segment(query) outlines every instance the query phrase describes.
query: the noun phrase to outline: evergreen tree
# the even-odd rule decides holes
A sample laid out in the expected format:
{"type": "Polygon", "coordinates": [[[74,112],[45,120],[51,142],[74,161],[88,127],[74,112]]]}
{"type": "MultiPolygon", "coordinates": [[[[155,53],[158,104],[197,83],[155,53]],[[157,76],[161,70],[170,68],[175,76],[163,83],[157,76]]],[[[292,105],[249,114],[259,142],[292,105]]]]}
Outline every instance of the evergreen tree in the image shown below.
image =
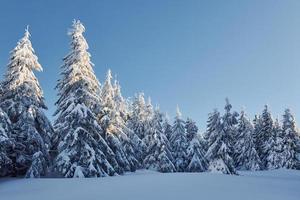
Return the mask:
{"type": "MultiPolygon", "coordinates": [[[[30,172],[32,168],[43,169],[49,164],[50,137],[53,133],[53,129],[50,122],[45,115],[44,111],[46,108],[44,101],[43,93],[38,81],[33,72],[34,71],[42,71],[42,68],[35,53],[30,40],[30,34],[27,27],[24,37],[20,40],[15,48],[11,52],[10,59],[4,81],[2,83],[2,94],[0,97],[0,106],[5,113],[7,113],[8,117],[11,122],[11,137],[14,142],[14,152],[11,158],[13,162],[13,175],[24,175],[30,172]],[[35,162],[35,153],[41,153],[43,157],[43,162],[35,162]]],[[[35,171],[35,177],[45,176],[46,170],[42,170],[40,171],[35,171]]]]}
{"type": "Polygon", "coordinates": [[[121,94],[120,87],[117,83],[113,87],[112,82],[112,77],[110,69],[107,74],[106,80],[102,89],[101,98],[102,107],[103,111],[99,118],[99,122],[102,127],[104,131],[106,140],[107,140],[109,145],[116,155],[116,159],[118,163],[118,173],[122,173],[125,171],[135,171],[139,167],[139,163],[135,157],[133,147],[130,138],[133,133],[126,125],[126,110],[125,103],[121,94]]]}
{"type": "Polygon", "coordinates": [[[186,171],[191,172],[202,172],[207,170],[207,166],[208,164],[206,159],[205,158],[205,154],[204,149],[200,142],[198,135],[197,136],[198,128],[194,121],[188,118],[185,124],[185,126],[187,137],[188,144],[187,153],[187,157],[188,163],[186,171]]]}
{"type": "Polygon", "coordinates": [[[283,165],[282,151],[283,151],[282,145],[283,137],[283,133],[282,128],[279,122],[278,118],[276,118],[274,122],[273,129],[273,134],[275,138],[275,142],[274,149],[275,153],[274,158],[274,165],[271,167],[274,169],[281,168],[283,165]]]}
{"type": "Polygon", "coordinates": [[[57,145],[58,155],[55,160],[54,170],[65,177],[97,177],[111,175],[115,174],[114,166],[116,165],[115,156],[113,152],[109,147],[103,138],[103,131],[96,121],[96,115],[101,109],[99,102],[99,98],[100,86],[92,68],[93,65],[90,60],[90,55],[88,52],[88,45],[83,35],[85,29],[81,22],[74,20],[72,28],[69,34],[71,37],[71,51],[64,59],[61,76],[62,76],[57,85],[59,97],[58,101],[56,102],[57,110],[55,113],[56,118],[54,125],[57,134],[53,137],[54,149],[57,145]]]}
{"type": "Polygon", "coordinates": [[[146,152],[146,156],[143,163],[146,168],[148,169],[152,169],[156,170],[160,172],[174,172],[176,171],[175,167],[172,162],[173,159],[172,154],[170,150],[170,145],[168,140],[164,133],[163,134],[162,123],[163,122],[162,115],[157,108],[154,112],[154,115],[151,124],[149,139],[149,144],[146,152]]]}
{"type": "Polygon", "coordinates": [[[237,121],[238,113],[236,112],[231,113],[232,106],[229,101],[226,97],[225,112],[222,118],[222,128],[224,132],[224,142],[225,142],[228,149],[229,155],[234,159],[233,151],[233,147],[236,142],[236,140],[238,133],[237,129],[238,119],[237,121]]]}
{"type": "Polygon", "coordinates": [[[203,135],[204,147],[205,153],[208,150],[209,146],[208,141],[210,137],[210,135],[214,132],[219,130],[217,129],[221,127],[218,127],[220,118],[216,116],[218,116],[220,115],[216,108],[213,112],[208,114],[207,127],[207,128],[203,135]]]}
{"type": "Polygon", "coordinates": [[[181,172],[185,171],[187,164],[187,156],[186,152],[187,148],[187,141],[185,129],[184,125],[184,121],[181,118],[181,114],[179,109],[177,106],[177,110],[175,120],[172,129],[172,134],[170,138],[170,142],[173,153],[174,163],[176,170],[176,171],[181,172]]]}
{"type": "Polygon", "coordinates": [[[208,149],[205,155],[206,159],[209,161],[208,170],[212,172],[222,173],[227,174],[236,174],[236,172],[234,166],[233,160],[229,154],[229,149],[226,142],[227,138],[224,131],[223,132],[223,127],[221,122],[221,118],[219,113],[216,109],[213,113],[209,114],[209,118],[207,128],[207,133],[208,137],[207,142],[209,148],[208,149]]]}
{"type": "Polygon", "coordinates": [[[251,171],[260,169],[260,160],[255,148],[255,146],[253,138],[253,133],[254,129],[253,126],[249,120],[244,112],[245,111],[242,111],[238,122],[238,130],[237,141],[234,148],[235,166],[238,169],[247,170],[251,170],[251,171]]]}
{"type": "Polygon", "coordinates": [[[282,138],[282,162],[282,167],[290,169],[296,169],[297,165],[298,165],[299,161],[297,157],[297,135],[295,119],[290,110],[286,108],[284,115],[283,114],[282,138]]]}
{"type": "Polygon", "coordinates": [[[116,115],[117,119],[116,121],[118,125],[120,130],[126,134],[126,137],[122,137],[122,142],[125,149],[126,156],[129,162],[131,171],[135,171],[137,169],[142,167],[142,165],[139,160],[137,155],[135,154],[136,150],[134,149],[140,147],[137,144],[141,142],[140,140],[133,130],[130,129],[127,122],[129,118],[129,114],[130,112],[128,106],[129,102],[123,98],[122,94],[121,93],[121,87],[118,81],[115,81],[114,88],[114,100],[116,108],[118,115],[116,115]]]}
{"type": "Polygon", "coordinates": [[[127,127],[134,133],[130,139],[133,141],[134,149],[135,154],[140,163],[144,163],[143,162],[146,152],[147,147],[143,139],[144,139],[146,130],[149,123],[147,122],[146,105],[144,98],[144,93],[139,93],[141,94],[136,95],[132,103],[128,121],[127,122],[127,127]]]}
{"type": "Polygon", "coordinates": [[[257,135],[257,150],[261,160],[261,169],[266,169],[273,168],[274,163],[275,165],[275,160],[276,152],[274,146],[275,148],[275,139],[273,129],[273,120],[271,115],[268,109],[268,106],[266,105],[263,111],[259,121],[259,125],[260,129],[257,135]]]}

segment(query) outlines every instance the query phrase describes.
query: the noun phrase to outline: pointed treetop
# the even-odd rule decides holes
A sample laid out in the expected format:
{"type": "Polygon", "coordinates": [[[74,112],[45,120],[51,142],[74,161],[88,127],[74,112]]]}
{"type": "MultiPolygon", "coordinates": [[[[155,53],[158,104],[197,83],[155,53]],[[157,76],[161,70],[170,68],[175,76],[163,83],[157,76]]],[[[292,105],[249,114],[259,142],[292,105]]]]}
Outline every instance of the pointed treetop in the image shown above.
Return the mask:
{"type": "Polygon", "coordinates": [[[241,117],[245,116],[245,106],[242,106],[241,111],[241,117]]]}
{"type": "Polygon", "coordinates": [[[170,118],[168,112],[166,112],[165,115],[165,119],[168,124],[170,120],[170,118]]]}
{"type": "Polygon", "coordinates": [[[114,81],[114,86],[116,89],[120,87],[120,85],[117,79],[116,80],[116,75],[114,81]]]}
{"type": "Polygon", "coordinates": [[[148,101],[147,104],[148,106],[152,106],[152,104],[151,97],[148,97],[148,101]]]}
{"type": "Polygon", "coordinates": [[[141,91],[138,95],[138,102],[143,105],[145,105],[144,93],[142,92],[141,91]]]}
{"type": "Polygon", "coordinates": [[[283,120],[295,121],[295,119],[292,113],[291,114],[291,110],[288,108],[286,109],[285,109],[283,117],[284,119],[283,120]]]}
{"type": "Polygon", "coordinates": [[[265,103],[264,108],[267,112],[269,106],[266,104],[265,103]]]}
{"type": "Polygon", "coordinates": [[[29,25],[27,25],[25,29],[25,31],[24,38],[29,39],[30,35],[31,37],[29,30],[29,25]]]}
{"type": "Polygon", "coordinates": [[[79,21],[81,20],[76,20],[74,19],[73,21],[72,28],[69,32],[70,35],[75,34],[81,34],[85,32],[85,28],[84,25],[79,21]]]}
{"type": "Polygon", "coordinates": [[[110,69],[109,68],[107,72],[106,79],[107,81],[111,82],[112,78],[112,73],[110,69]]]}
{"type": "Polygon", "coordinates": [[[180,111],[179,106],[177,104],[176,111],[176,116],[177,118],[181,118],[182,115],[180,111]]]}
{"type": "Polygon", "coordinates": [[[291,114],[291,110],[288,108],[286,109],[285,110],[286,115],[287,114],[291,114]]]}
{"type": "Polygon", "coordinates": [[[114,85],[114,87],[113,85],[116,95],[121,95],[121,87],[119,81],[118,82],[115,78],[114,85]]]}
{"type": "Polygon", "coordinates": [[[228,98],[226,96],[225,100],[226,102],[225,106],[225,110],[228,112],[231,110],[232,106],[230,103],[228,98]]]}

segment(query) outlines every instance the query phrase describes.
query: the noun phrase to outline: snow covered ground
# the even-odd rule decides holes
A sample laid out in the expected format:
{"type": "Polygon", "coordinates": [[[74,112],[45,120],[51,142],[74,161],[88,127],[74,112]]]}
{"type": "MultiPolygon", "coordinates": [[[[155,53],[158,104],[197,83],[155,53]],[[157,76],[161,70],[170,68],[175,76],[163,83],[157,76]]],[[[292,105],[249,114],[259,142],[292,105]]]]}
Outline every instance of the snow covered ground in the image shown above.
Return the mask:
{"type": "Polygon", "coordinates": [[[96,200],[100,199],[105,200],[158,200],[162,199],[183,200],[189,199],[218,200],[222,199],[239,200],[300,200],[300,171],[286,170],[273,170],[275,171],[251,172],[244,172],[239,176],[205,173],[180,173],[164,174],[148,171],[139,171],[134,173],[116,177],[81,179],[4,179],[0,180],[0,200],[46,200],[50,199],[61,200],[96,200]]]}

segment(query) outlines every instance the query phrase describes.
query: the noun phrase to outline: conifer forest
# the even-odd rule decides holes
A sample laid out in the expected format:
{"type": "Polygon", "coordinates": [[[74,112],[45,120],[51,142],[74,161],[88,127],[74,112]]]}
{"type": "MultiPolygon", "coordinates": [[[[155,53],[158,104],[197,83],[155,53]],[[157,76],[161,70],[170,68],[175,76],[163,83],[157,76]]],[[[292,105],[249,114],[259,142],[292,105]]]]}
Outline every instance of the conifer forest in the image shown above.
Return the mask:
{"type": "Polygon", "coordinates": [[[279,119],[273,116],[268,105],[262,106],[263,110],[250,120],[245,110],[238,112],[233,109],[229,99],[224,97],[224,110],[212,109],[207,118],[205,131],[200,132],[194,119],[182,117],[181,110],[177,107],[176,116],[170,117],[164,113],[143,93],[138,93],[131,98],[122,96],[121,84],[115,77],[112,71],[108,69],[105,81],[100,83],[96,77],[88,43],[85,38],[85,26],[78,20],[74,20],[68,33],[70,41],[69,53],[62,55],[62,64],[60,68],[60,76],[53,91],[58,95],[55,105],[54,121],[45,114],[47,107],[44,100],[43,89],[34,73],[42,73],[43,67],[40,63],[30,40],[31,36],[28,28],[11,52],[4,76],[1,80],[0,89],[0,177],[39,178],[43,177],[54,178],[84,178],[114,176],[121,175],[143,169],[165,173],[173,173],[190,172],[197,173],[208,172],[239,176],[240,172],[251,171],[260,171],[266,174],[268,170],[280,169],[289,169],[300,170],[300,134],[292,110],[286,108],[279,119]]]}

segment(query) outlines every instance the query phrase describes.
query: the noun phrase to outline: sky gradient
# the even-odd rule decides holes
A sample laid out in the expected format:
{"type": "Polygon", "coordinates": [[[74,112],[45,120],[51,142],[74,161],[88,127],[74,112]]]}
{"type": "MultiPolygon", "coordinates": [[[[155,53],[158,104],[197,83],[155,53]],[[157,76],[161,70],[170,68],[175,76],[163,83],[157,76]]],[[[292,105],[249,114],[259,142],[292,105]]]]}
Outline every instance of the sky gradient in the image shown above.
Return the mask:
{"type": "Polygon", "coordinates": [[[92,61],[95,65],[94,69],[101,84],[109,67],[120,81],[124,97],[133,96],[136,92],[143,91],[147,96],[151,96],[153,104],[159,104],[162,111],[167,111],[173,118],[178,103],[184,117],[188,116],[195,120],[202,132],[206,127],[207,114],[217,107],[222,113],[226,97],[229,98],[235,110],[239,111],[244,108],[250,117],[262,111],[264,104],[268,104],[274,117],[281,116],[285,108],[290,107],[295,114],[297,120],[300,115],[300,11],[300,1],[294,0],[209,1],[191,0],[160,0],[142,1],[138,0],[116,1],[89,0],[85,1],[72,0],[55,0],[47,1],[29,0],[25,1],[9,0],[1,0],[0,5],[0,72],[3,76],[9,57],[9,53],[15,46],[18,40],[23,36],[26,25],[30,25],[31,39],[32,43],[40,62],[45,70],[41,73],[35,73],[38,78],[43,89],[48,107],[47,115],[51,116],[55,109],[54,103],[57,98],[54,88],[59,77],[59,68],[62,63],[62,59],[69,51],[69,39],[67,32],[74,18],[83,21],[86,28],[85,36],[89,44],[92,61]]]}

